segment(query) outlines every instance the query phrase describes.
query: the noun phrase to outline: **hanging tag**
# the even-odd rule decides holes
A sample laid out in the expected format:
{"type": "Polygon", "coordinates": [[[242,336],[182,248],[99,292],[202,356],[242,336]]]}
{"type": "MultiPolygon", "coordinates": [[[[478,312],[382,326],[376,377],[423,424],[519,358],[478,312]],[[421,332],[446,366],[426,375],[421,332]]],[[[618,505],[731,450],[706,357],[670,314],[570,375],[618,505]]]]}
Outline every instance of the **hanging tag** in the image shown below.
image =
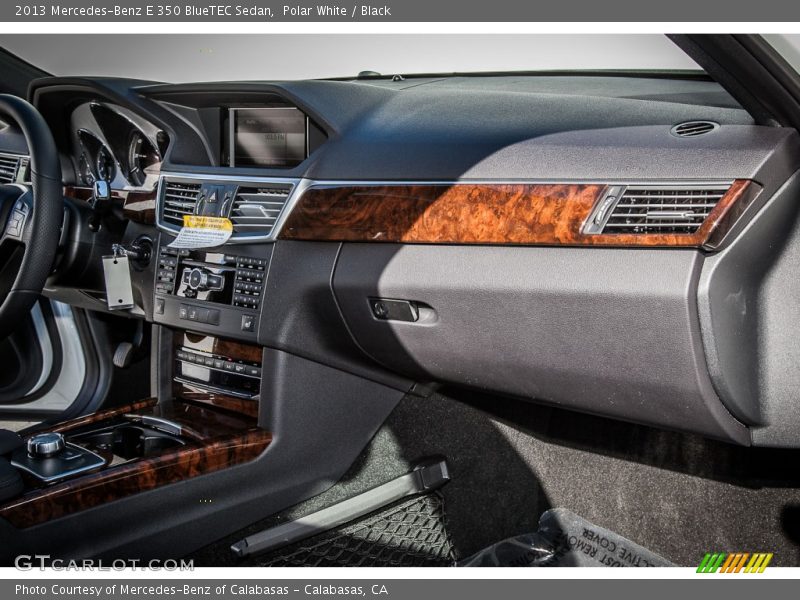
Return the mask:
{"type": "Polygon", "coordinates": [[[119,310],[134,308],[133,296],[128,257],[126,256],[120,256],[115,253],[115,255],[102,257],[107,299],[109,310],[119,310]]]}

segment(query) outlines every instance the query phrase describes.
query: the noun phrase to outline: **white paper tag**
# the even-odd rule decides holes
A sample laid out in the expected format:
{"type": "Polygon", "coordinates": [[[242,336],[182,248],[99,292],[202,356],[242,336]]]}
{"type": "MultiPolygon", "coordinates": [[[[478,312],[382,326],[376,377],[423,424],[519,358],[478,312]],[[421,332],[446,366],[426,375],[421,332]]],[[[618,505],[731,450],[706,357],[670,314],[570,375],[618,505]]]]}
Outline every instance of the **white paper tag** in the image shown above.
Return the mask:
{"type": "Polygon", "coordinates": [[[128,260],[127,256],[105,256],[102,258],[108,306],[110,310],[119,310],[132,308],[134,307],[132,286],[128,260]]]}
{"type": "Polygon", "coordinates": [[[184,215],[184,224],[177,236],[168,246],[174,248],[207,248],[221,245],[227,242],[233,231],[233,225],[229,219],[221,217],[215,217],[191,215],[184,215]]]}

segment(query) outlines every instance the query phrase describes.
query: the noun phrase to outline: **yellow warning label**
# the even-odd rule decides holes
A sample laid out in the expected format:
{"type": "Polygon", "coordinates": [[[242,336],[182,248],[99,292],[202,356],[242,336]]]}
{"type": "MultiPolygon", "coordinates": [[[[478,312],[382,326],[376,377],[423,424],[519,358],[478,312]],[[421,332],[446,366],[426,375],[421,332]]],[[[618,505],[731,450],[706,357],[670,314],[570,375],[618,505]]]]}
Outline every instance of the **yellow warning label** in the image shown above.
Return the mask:
{"type": "Polygon", "coordinates": [[[168,246],[175,248],[205,248],[218,246],[226,243],[233,233],[233,226],[230,220],[226,218],[191,215],[184,215],[184,224],[176,238],[168,246]]]}
{"type": "Polygon", "coordinates": [[[186,227],[196,229],[202,229],[218,231],[232,231],[233,227],[232,223],[229,219],[222,217],[218,217],[191,215],[183,215],[183,226],[186,227]]]}

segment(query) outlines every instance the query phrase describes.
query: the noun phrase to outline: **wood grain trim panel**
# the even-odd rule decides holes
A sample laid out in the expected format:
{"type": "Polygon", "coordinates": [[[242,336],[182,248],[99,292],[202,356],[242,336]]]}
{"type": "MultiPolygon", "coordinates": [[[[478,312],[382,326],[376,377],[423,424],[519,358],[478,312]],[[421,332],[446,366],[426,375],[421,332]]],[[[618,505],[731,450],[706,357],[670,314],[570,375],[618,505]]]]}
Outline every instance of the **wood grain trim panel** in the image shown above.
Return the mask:
{"type": "Polygon", "coordinates": [[[199,387],[196,387],[189,384],[176,382],[174,385],[174,396],[189,401],[206,404],[252,417],[257,418],[259,411],[259,402],[255,400],[249,400],[237,398],[228,395],[207,391],[199,387]]]}
{"type": "MultiPolygon", "coordinates": [[[[112,190],[112,200],[122,203],[125,218],[138,223],[151,225],[155,224],[157,191],[138,191],[112,190]]],[[[65,186],[63,195],[78,200],[87,201],[91,199],[93,192],[91,188],[72,186],[65,186]]]]}
{"type": "Polygon", "coordinates": [[[88,415],[59,423],[52,427],[48,428],[48,431],[63,433],[88,425],[104,421],[109,421],[116,417],[131,413],[140,413],[156,406],[157,402],[157,398],[148,398],[138,402],[106,410],[99,411],[88,415]]]}
{"type": "Polygon", "coordinates": [[[153,406],[148,402],[148,406],[132,405],[61,424],[57,429],[65,433],[88,424],[110,421],[126,413],[151,414],[179,422],[187,431],[186,436],[190,441],[184,446],[169,450],[157,456],[131,461],[120,465],[107,467],[94,473],[61,483],[31,489],[19,498],[0,506],[0,516],[18,528],[25,528],[138,493],[254,460],[267,448],[272,439],[271,433],[255,426],[255,420],[224,413],[184,403],[153,406]]]}
{"type": "Polygon", "coordinates": [[[359,185],[352,186],[338,185],[311,187],[301,197],[282,229],[279,239],[298,240],[449,244],[489,244],[504,245],[701,247],[714,237],[720,239],[743,210],[733,210],[749,189],[759,187],[747,180],[736,180],[699,229],[691,234],[583,234],[582,229],[593,208],[608,187],[603,184],[579,184],[463,183],[448,185],[423,184],[359,185]]]}

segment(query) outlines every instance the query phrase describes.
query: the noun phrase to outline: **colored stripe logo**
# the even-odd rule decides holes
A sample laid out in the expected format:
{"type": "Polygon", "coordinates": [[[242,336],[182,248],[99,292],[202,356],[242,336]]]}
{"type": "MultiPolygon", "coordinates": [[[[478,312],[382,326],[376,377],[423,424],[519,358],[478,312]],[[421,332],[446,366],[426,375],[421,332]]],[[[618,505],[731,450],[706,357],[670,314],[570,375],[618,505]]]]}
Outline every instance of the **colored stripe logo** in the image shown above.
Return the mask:
{"type": "Polygon", "coordinates": [[[699,565],[696,572],[701,573],[763,573],[771,561],[774,555],[773,553],[706,553],[699,565]]]}

